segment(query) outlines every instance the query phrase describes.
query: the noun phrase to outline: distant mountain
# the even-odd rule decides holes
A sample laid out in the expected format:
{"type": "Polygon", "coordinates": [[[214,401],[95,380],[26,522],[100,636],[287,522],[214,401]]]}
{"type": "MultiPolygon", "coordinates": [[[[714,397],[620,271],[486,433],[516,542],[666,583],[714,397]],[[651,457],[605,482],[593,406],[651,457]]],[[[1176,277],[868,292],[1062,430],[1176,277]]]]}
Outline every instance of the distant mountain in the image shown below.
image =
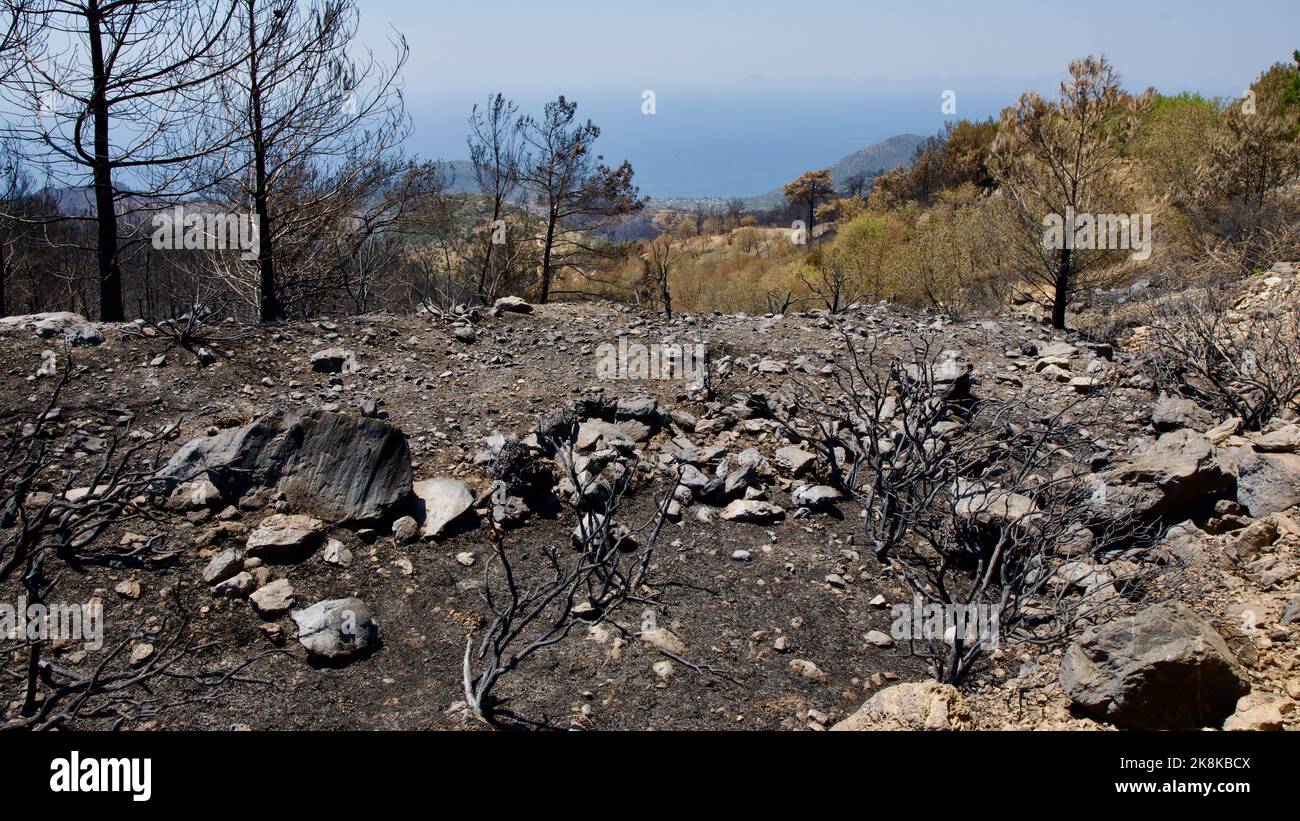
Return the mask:
{"type": "MultiPolygon", "coordinates": [[[[847,180],[857,174],[871,175],[878,171],[886,172],[912,161],[916,148],[927,138],[911,133],[898,135],[843,157],[831,166],[831,178],[837,188],[842,188],[847,180]]],[[[750,209],[770,208],[784,204],[785,198],[782,189],[779,188],[766,194],[745,198],[745,206],[750,209]]]]}

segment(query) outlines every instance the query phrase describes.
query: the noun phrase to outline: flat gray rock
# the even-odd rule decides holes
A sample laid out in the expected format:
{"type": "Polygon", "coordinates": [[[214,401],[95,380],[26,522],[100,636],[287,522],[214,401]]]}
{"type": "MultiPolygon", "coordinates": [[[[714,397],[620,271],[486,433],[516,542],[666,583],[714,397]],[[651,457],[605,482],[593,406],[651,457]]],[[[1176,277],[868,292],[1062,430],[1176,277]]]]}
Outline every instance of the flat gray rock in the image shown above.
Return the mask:
{"type": "Polygon", "coordinates": [[[181,482],[207,477],[232,504],[255,487],[277,487],[293,510],[305,512],[334,523],[360,523],[388,519],[410,498],[412,474],[409,447],[401,430],[381,420],[321,411],[301,415],[282,409],[263,415],[249,424],[213,436],[194,439],[182,446],[157,475],[162,480],[181,482]]]}
{"type": "Polygon", "coordinates": [[[348,597],[320,602],[293,613],[292,618],[298,628],[298,640],[313,658],[328,660],[343,660],[364,652],[374,646],[378,639],[378,628],[367,605],[361,600],[354,597],[348,597]]]}

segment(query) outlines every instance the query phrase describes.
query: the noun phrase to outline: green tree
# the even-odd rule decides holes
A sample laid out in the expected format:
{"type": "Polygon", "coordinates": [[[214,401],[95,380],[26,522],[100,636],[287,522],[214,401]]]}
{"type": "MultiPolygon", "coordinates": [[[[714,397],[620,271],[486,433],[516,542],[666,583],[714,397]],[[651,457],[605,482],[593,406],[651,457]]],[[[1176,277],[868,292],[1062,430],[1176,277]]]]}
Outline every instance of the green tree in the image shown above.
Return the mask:
{"type": "Polygon", "coordinates": [[[830,174],[830,168],[807,172],[784,187],[784,194],[790,205],[801,205],[806,207],[808,215],[807,229],[809,241],[813,240],[816,221],[816,205],[834,196],[835,190],[830,174]]]}

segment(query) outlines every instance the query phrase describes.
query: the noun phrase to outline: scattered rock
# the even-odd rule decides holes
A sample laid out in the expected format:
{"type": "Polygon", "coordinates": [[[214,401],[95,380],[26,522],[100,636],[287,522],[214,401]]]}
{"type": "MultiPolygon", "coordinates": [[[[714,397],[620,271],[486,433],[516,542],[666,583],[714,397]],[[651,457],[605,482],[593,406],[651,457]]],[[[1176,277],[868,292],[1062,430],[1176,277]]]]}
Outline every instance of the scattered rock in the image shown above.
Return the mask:
{"type": "Polygon", "coordinates": [[[295,602],[295,591],[288,579],[281,579],[272,582],[258,589],[249,596],[250,601],[259,614],[265,617],[274,618],[288,612],[295,602]]]}
{"type": "Polygon", "coordinates": [[[340,348],[329,348],[314,353],[311,357],[312,370],[318,373],[351,373],[360,369],[353,352],[340,348]]]}
{"type": "Polygon", "coordinates": [[[727,505],[720,515],[723,520],[764,524],[771,523],[784,518],[784,509],[779,506],[760,500],[736,500],[727,505]]]}
{"type": "Polygon", "coordinates": [[[243,568],[243,557],[238,550],[231,548],[222,551],[213,556],[202,573],[202,579],[205,584],[213,585],[226,580],[240,572],[243,568]]]}
{"type": "Polygon", "coordinates": [[[326,526],[322,521],[306,515],[274,514],[262,521],[249,536],[246,545],[246,555],[275,561],[296,558],[317,545],[326,526]]]}

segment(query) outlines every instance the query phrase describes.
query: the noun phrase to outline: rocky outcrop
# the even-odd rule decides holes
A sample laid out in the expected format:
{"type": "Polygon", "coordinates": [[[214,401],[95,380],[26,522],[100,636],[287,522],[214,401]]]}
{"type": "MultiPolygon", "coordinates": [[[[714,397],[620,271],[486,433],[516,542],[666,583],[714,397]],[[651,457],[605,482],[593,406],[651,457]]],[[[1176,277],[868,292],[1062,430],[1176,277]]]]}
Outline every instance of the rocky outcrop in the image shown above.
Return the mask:
{"type": "Polygon", "coordinates": [[[1186,730],[1219,725],[1233,710],[1248,688],[1234,655],[1213,627],[1180,602],[1152,606],[1133,616],[1088,629],[1068,649],[1061,664],[1060,683],[1067,694],[1081,708],[1120,727],[1144,730],[1186,730]]]}
{"type": "Polygon", "coordinates": [[[1160,520],[1171,524],[1199,516],[1211,509],[1215,500],[1230,497],[1236,484],[1233,475],[1216,455],[1215,448],[1206,437],[1192,430],[1180,429],[1162,435],[1148,447],[1142,449],[1128,461],[1102,474],[1106,486],[1119,489],[1114,500],[1132,504],[1135,512],[1150,520],[1160,520]]]}
{"type": "Polygon", "coordinates": [[[104,337],[98,327],[79,314],[68,312],[49,312],[0,318],[0,332],[29,327],[39,338],[50,339],[60,337],[71,346],[76,347],[96,346],[103,343],[104,337]]]}
{"type": "Polygon", "coordinates": [[[276,487],[290,507],[334,523],[354,523],[388,519],[409,500],[412,490],[411,460],[406,438],[399,429],[382,421],[320,411],[299,415],[290,411],[276,411],[257,418],[250,424],[209,437],[195,439],[182,446],[157,476],[163,480],[180,483],[204,476],[216,486],[226,500],[233,503],[255,487],[276,487]]]}

